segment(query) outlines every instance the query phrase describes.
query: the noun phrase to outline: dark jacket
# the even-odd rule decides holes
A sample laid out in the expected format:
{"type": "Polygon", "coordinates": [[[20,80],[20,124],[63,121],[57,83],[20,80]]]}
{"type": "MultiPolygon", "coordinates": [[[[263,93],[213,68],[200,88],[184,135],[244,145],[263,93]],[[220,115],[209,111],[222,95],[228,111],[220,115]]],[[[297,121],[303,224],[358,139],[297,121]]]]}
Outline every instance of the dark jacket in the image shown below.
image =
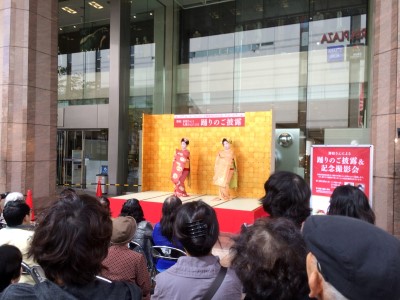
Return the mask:
{"type": "Polygon", "coordinates": [[[126,300],[130,299],[137,300],[142,300],[141,290],[136,285],[122,282],[114,282],[110,283],[100,280],[96,280],[82,287],[74,286],[67,286],[61,287],[50,281],[47,280],[33,286],[26,284],[12,284],[4,290],[0,297],[0,300],[12,299],[27,300],[34,300],[38,299],[43,300],[94,300],[117,299],[126,300]]]}
{"type": "Polygon", "coordinates": [[[151,248],[154,244],[152,235],[153,233],[153,228],[151,224],[147,221],[142,221],[137,224],[137,228],[136,232],[132,241],[135,242],[140,245],[141,249],[133,249],[136,251],[140,253],[144,254],[145,258],[146,258],[147,264],[149,270],[152,269],[154,264],[153,261],[152,253],[151,248]]]}

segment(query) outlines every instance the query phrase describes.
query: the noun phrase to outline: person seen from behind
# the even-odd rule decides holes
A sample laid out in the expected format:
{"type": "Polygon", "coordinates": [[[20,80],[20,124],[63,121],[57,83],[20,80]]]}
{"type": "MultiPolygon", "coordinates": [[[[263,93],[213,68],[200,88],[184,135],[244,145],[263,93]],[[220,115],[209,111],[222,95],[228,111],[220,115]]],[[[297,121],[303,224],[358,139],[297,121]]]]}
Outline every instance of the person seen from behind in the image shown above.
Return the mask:
{"type": "Polygon", "coordinates": [[[0,201],[0,214],[1,212],[0,218],[0,222],[3,228],[4,227],[5,227],[6,222],[3,215],[3,211],[6,204],[11,201],[21,200],[24,201],[24,199],[25,199],[23,194],[19,192],[12,192],[8,193],[5,193],[1,194],[0,201]]]}
{"type": "MultiPolygon", "coordinates": [[[[180,206],[182,206],[182,201],[176,196],[173,195],[166,198],[163,204],[162,209],[162,216],[160,222],[155,224],[153,232],[153,241],[156,246],[165,246],[177,248],[183,251],[183,246],[174,236],[173,228],[177,211],[180,206]]],[[[159,272],[161,272],[167,269],[176,263],[175,261],[163,259],[157,259],[156,268],[159,272]]]]}
{"type": "Polygon", "coordinates": [[[331,196],[330,200],[330,204],[328,210],[328,215],[338,215],[347,216],[363,220],[372,224],[376,223],[375,222],[375,215],[373,211],[370,206],[368,198],[363,191],[358,188],[354,186],[348,185],[343,185],[335,188],[331,196]]]}
{"type": "Polygon", "coordinates": [[[104,196],[102,196],[98,198],[99,201],[103,208],[106,209],[110,217],[111,217],[111,215],[110,202],[108,198],[104,196]]]}
{"type": "Polygon", "coordinates": [[[101,274],[108,279],[115,281],[124,281],[134,283],[141,287],[143,299],[150,300],[150,277],[147,268],[146,260],[143,254],[133,251],[128,248],[128,244],[132,239],[136,230],[136,222],[132,217],[126,216],[128,217],[118,217],[112,220],[113,224],[111,243],[107,256],[103,262],[104,268],[101,274]]]}
{"type": "MultiPolygon", "coordinates": [[[[121,210],[120,216],[129,216],[134,218],[137,224],[137,228],[134,236],[132,241],[140,246],[143,251],[142,251],[146,258],[149,270],[153,267],[153,260],[151,252],[151,248],[154,244],[152,235],[153,233],[153,228],[150,222],[145,219],[144,213],[139,200],[135,199],[128,199],[124,204],[121,210]]],[[[135,251],[142,252],[137,250],[137,249],[133,247],[135,251]]]]}
{"type": "Polygon", "coordinates": [[[20,251],[17,247],[10,245],[5,245],[0,246],[0,295],[3,290],[9,285],[14,283],[18,283],[21,276],[21,271],[22,255],[20,251]]]}
{"type": "MultiPolygon", "coordinates": [[[[31,210],[24,200],[17,200],[13,201],[9,201],[5,206],[3,213],[7,226],[0,230],[0,245],[6,244],[16,246],[21,252],[23,256],[23,261],[30,266],[35,264],[34,260],[28,254],[30,245],[34,232],[30,223],[31,217],[31,210]]],[[[33,278],[29,275],[23,275],[20,280],[20,282],[34,284],[33,278]]]]}
{"type": "Polygon", "coordinates": [[[309,252],[306,259],[308,279],[310,290],[309,296],[321,300],[342,300],[346,299],[357,300],[400,300],[400,241],[395,237],[372,224],[358,219],[345,216],[316,215],[308,218],[303,227],[303,236],[309,252]]]}
{"type": "Polygon", "coordinates": [[[245,300],[256,300],[260,299],[271,300],[307,300],[309,292],[306,269],[306,257],[307,253],[306,246],[299,229],[294,222],[289,219],[280,217],[282,218],[260,218],[256,220],[254,224],[246,229],[238,236],[234,238],[235,242],[231,249],[231,266],[235,271],[242,283],[246,294],[245,300]]]}
{"type": "Polygon", "coordinates": [[[242,287],[240,281],[232,269],[222,267],[219,262],[219,258],[211,254],[212,249],[218,239],[219,233],[219,226],[215,211],[212,207],[200,200],[184,204],[179,208],[174,225],[174,232],[178,240],[182,243],[187,255],[179,257],[177,263],[167,270],[157,275],[155,279],[157,282],[152,300],[166,299],[170,300],[205,299],[237,300],[241,299],[242,287]]]}
{"type": "Polygon", "coordinates": [[[290,219],[300,228],[302,224],[311,213],[310,204],[311,191],[308,185],[302,177],[294,173],[286,171],[278,171],[271,175],[264,185],[265,193],[266,193],[264,197],[260,199],[264,209],[272,218],[283,217],[290,219]]]}

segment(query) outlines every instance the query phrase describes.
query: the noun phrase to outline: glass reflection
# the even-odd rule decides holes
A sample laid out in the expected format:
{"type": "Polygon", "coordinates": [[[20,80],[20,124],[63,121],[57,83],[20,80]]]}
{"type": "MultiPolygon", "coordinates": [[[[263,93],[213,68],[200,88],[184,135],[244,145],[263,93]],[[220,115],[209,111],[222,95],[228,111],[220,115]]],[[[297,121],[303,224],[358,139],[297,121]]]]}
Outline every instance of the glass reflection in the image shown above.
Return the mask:
{"type": "MultiPolygon", "coordinates": [[[[129,108],[128,173],[128,184],[138,184],[140,176],[140,143],[142,124],[142,113],[164,113],[164,57],[165,7],[155,0],[147,0],[145,1],[136,1],[131,5],[130,22],[130,57],[129,108]]],[[[128,191],[136,191],[139,189],[130,187],[128,191]]]]}
{"type": "Polygon", "coordinates": [[[59,2],[59,26],[58,59],[58,94],[59,106],[90,104],[101,104],[108,103],[109,91],[109,52],[110,34],[109,5],[104,1],[97,1],[104,6],[99,10],[82,0],[68,0],[59,2]],[[70,10],[64,10],[65,6],[77,12],[73,14],[67,12],[70,10]]]}
{"type": "Polygon", "coordinates": [[[174,113],[207,113],[255,111],[273,109],[278,126],[298,127],[304,130],[320,130],[326,127],[365,127],[367,72],[366,65],[367,1],[355,0],[350,3],[343,1],[286,1],[268,0],[238,1],[225,2],[217,5],[207,5],[188,9],[184,0],[181,12],[180,64],[177,70],[179,74],[178,90],[173,109],[174,113]]]}

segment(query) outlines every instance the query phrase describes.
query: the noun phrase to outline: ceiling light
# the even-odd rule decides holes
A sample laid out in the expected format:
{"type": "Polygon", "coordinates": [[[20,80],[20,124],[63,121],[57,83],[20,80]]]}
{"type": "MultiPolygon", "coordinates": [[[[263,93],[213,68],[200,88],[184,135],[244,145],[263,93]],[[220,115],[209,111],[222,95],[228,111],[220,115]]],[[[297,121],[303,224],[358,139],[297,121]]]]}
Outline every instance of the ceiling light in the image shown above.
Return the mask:
{"type": "Polygon", "coordinates": [[[149,15],[152,16],[153,14],[154,13],[150,12],[149,15]]]}
{"type": "Polygon", "coordinates": [[[103,6],[98,3],[94,1],[90,1],[89,3],[88,1],[88,4],[97,9],[103,9],[103,6]]]}
{"type": "Polygon", "coordinates": [[[242,15],[241,14],[241,11],[235,8],[231,8],[233,9],[230,9],[231,14],[238,16],[242,15]]]}
{"type": "Polygon", "coordinates": [[[219,19],[220,17],[219,13],[215,11],[213,11],[209,13],[210,17],[213,19],[219,19]]]}
{"type": "Polygon", "coordinates": [[[60,26],[59,30],[62,31],[63,30],[60,26]]]}
{"type": "Polygon", "coordinates": [[[71,7],[66,6],[64,7],[61,8],[61,9],[68,13],[72,14],[76,14],[77,12],[76,10],[69,8],[71,7]]]}
{"type": "Polygon", "coordinates": [[[133,18],[136,19],[136,15],[134,15],[133,18]]]}

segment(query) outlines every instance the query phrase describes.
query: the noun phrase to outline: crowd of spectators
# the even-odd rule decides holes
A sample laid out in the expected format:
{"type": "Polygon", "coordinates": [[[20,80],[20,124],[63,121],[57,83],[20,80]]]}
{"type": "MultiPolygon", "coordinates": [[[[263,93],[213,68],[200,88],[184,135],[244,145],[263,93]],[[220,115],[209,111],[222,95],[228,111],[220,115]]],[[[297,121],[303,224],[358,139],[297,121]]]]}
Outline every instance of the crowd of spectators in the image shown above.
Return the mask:
{"type": "Polygon", "coordinates": [[[318,299],[325,300],[356,299],[400,299],[400,240],[374,225],[375,215],[364,192],[357,187],[345,185],[336,187],[331,196],[327,216],[311,215],[310,201],[311,191],[304,179],[294,173],[283,171],[272,174],[264,184],[265,194],[260,200],[269,217],[258,218],[254,223],[242,227],[241,232],[233,237],[228,264],[221,265],[219,258],[211,253],[220,236],[217,217],[214,209],[203,201],[187,201],[184,205],[177,196],[169,196],[163,203],[161,221],[153,226],[145,218],[140,202],[136,198],[125,201],[118,218],[111,218],[110,201],[104,197],[97,199],[88,195],[79,195],[72,189],[65,189],[53,204],[39,215],[35,228],[30,223],[30,209],[19,192],[0,202],[1,217],[7,226],[0,230],[0,299],[184,299],[258,299],[295,300],[318,299]],[[175,261],[166,259],[153,259],[152,245],[167,246],[183,250],[186,254],[175,261]],[[38,265],[42,268],[45,278],[34,285],[29,273],[25,274],[20,266],[22,261],[28,265],[38,265]],[[152,277],[152,270],[157,270],[158,276],[152,277]]]}
{"type": "MultiPolygon", "coordinates": [[[[96,198],[86,195],[77,195],[73,193],[68,193],[59,198],[41,217],[31,239],[28,255],[43,268],[47,280],[33,285],[21,283],[12,284],[3,291],[0,299],[137,299],[141,299],[141,290],[136,285],[121,281],[109,282],[95,278],[103,268],[102,262],[107,256],[112,234],[112,222],[109,215],[96,198]]],[[[7,211],[9,203],[4,207],[7,211]]]]}

